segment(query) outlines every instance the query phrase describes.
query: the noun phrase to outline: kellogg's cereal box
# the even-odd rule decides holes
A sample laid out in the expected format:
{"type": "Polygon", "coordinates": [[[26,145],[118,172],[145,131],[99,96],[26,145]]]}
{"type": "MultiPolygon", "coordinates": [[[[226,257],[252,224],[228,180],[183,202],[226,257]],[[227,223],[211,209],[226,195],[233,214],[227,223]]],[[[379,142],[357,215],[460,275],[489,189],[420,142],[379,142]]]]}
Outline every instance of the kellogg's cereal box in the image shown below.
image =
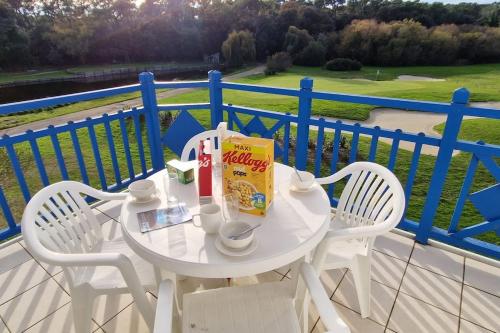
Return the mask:
{"type": "Polygon", "coordinates": [[[234,193],[238,194],[240,205],[240,211],[251,214],[260,216],[264,216],[272,201],[274,192],[274,168],[273,164],[274,160],[274,140],[268,139],[249,137],[237,137],[233,136],[223,140],[222,145],[223,194],[234,193]]]}

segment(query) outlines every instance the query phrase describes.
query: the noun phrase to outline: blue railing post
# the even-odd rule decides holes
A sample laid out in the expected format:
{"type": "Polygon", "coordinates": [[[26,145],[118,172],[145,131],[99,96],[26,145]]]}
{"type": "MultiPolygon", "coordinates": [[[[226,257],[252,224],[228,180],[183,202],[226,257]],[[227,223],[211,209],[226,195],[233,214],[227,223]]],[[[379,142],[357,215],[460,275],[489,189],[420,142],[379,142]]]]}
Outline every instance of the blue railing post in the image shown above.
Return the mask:
{"type": "Polygon", "coordinates": [[[146,117],[147,134],[151,146],[150,148],[153,170],[157,171],[163,169],[165,165],[163,150],[161,142],[161,134],[158,115],[158,107],[153,73],[147,72],[139,74],[139,78],[141,86],[142,99],[146,117]]]}
{"type": "Polygon", "coordinates": [[[452,111],[448,114],[439,149],[435,164],[434,171],[431,178],[430,184],[416,236],[416,240],[421,243],[427,243],[439,203],[454,149],[464,115],[464,109],[467,105],[469,100],[469,91],[463,87],[454,91],[452,99],[452,111]]]}
{"type": "Polygon", "coordinates": [[[208,72],[209,86],[210,107],[211,113],[211,125],[212,129],[215,129],[219,123],[223,121],[222,100],[222,91],[221,82],[222,76],[220,72],[216,70],[212,70],[208,72]]]}
{"type": "Polygon", "coordinates": [[[311,114],[313,80],[307,77],[300,80],[300,90],[299,101],[298,120],[297,131],[295,164],[298,170],[305,170],[307,165],[309,135],[309,122],[311,114]]]}

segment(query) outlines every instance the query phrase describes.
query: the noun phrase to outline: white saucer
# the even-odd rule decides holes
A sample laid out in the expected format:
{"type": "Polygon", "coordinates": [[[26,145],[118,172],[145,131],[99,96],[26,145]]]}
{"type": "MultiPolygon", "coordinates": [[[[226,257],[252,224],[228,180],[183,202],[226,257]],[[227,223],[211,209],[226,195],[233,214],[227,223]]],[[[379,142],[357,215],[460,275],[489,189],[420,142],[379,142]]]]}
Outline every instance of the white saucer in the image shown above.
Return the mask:
{"type": "Polygon", "coordinates": [[[159,191],[160,190],[156,189],[155,193],[150,196],[150,197],[143,199],[139,199],[132,196],[132,201],[133,203],[142,204],[147,203],[156,199],[159,197],[159,191]]]}
{"type": "Polygon", "coordinates": [[[289,187],[290,191],[304,193],[310,192],[316,189],[318,185],[318,183],[314,182],[309,188],[305,189],[300,189],[293,185],[289,184],[289,187]]]}
{"type": "Polygon", "coordinates": [[[215,246],[220,253],[230,256],[243,256],[248,255],[252,253],[257,249],[258,243],[257,239],[255,237],[252,241],[246,248],[239,250],[226,247],[222,242],[220,236],[217,236],[217,237],[215,241],[215,246]]]}

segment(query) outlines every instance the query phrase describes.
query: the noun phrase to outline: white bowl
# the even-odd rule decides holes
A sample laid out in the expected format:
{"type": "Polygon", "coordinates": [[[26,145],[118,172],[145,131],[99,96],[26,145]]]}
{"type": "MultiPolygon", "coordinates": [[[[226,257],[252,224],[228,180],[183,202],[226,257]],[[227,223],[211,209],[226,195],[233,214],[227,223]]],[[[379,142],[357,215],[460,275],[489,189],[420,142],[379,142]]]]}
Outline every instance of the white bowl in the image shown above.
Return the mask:
{"type": "Polygon", "coordinates": [[[251,225],[243,222],[230,222],[225,224],[220,228],[219,233],[220,238],[222,242],[226,247],[236,249],[242,249],[248,246],[252,241],[254,237],[254,232],[253,230],[243,235],[237,239],[232,239],[228,237],[236,235],[251,227],[251,225]]]}
{"type": "Polygon", "coordinates": [[[301,190],[307,190],[313,186],[315,180],[315,176],[311,173],[306,171],[298,171],[299,174],[301,179],[300,180],[295,171],[291,175],[291,185],[295,187],[296,189],[301,190]]]}
{"type": "Polygon", "coordinates": [[[152,196],[156,191],[155,183],[153,181],[149,180],[139,180],[130,184],[128,188],[129,190],[131,195],[137,199],[142,200],[146,199],[152,196]]]}

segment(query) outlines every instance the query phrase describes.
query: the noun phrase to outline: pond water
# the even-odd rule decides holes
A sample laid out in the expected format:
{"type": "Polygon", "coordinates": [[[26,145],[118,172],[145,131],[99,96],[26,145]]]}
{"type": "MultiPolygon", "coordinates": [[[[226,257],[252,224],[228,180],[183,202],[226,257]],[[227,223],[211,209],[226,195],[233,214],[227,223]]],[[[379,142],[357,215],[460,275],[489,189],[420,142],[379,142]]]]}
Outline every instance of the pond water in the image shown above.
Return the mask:
{"type": "MultiPolygon", "coordinates": [[[[56,82],[10,87],[0,88],[0,104],[55,96],[114,87],[130,84],[138,83],[139,81],[138,77],[134,78],[130,78],[96,82],[56,82]]],[[[173,74],[155,75],[155,80],[193,79],[207,79],[207,71],[192,71],[183,73],[173,74]]]]}

